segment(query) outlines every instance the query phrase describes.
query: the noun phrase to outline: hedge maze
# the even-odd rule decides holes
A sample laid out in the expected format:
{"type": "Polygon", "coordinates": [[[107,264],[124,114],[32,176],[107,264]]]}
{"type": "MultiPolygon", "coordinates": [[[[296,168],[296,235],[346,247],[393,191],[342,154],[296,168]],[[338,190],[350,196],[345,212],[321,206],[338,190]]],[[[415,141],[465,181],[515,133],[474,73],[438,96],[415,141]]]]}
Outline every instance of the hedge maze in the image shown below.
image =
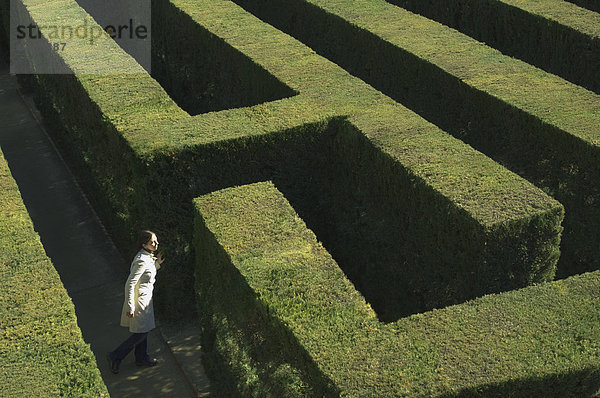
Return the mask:
{"type": "MultiPolygon", "coordinates": [[[[75,73],[68,75],[36,75],[29,81],[59,143],[124,252],[138,228],[152,226],[164,239],[173,268],[159,279],[157,307],[164,318],[181,319],[197,305],[216,393],[225,396],[590,396],[600,387],[599,275],[600,257],[600,98],[597,93],[598,63],[584,63],[585,58],[598,59],[597,13],[583,10],[582,26],[573,26],[556,1],[544,0],[551,12],[560,14],[552,24],[539,23],[541,11],[520,7],[518,24],[531,24],[531,41],[541,41],[540,54],[551,35],[565,35],[556,46],[573,53],[563,71],[560,59],[531,54],[540,61],[514,59],[493,48],[503,45],[484,38],[488,45],[457,31],[382,0],[359,1],[333,0],[258,1],[158,0],[152,3],[152,76],[106,36],[91,52],[79,52],[76,44],[47,56],[75,73]],[[77,72],[85,65],[108,65],[115,63],[135,74],[96,75],[77,72]],[[583,50],[568,45],[581,42],[583,50]]],[[[43,27],[57,17],[78,22],[88,14],[73,1],[22,0],[22,11],[43,27]]],[[[473,26],[504,24],[500,10],[511,1],[474,1],[499,20],[470,18],[473,26]]]]}

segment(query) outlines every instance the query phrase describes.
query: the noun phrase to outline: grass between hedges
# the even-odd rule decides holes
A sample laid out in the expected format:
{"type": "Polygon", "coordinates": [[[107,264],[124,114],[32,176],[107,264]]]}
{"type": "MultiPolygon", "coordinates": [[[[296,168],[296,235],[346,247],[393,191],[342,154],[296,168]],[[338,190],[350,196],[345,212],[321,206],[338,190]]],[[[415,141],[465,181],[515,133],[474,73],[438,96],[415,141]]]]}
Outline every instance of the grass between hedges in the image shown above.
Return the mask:
{"type": "Polygon", "coordinates": [[[239,0],[238,3],[258,16],[297,38],[344,68],[434,123],[538,186],[562,203],[566,210],[558,273],[562,277],[599,268],[600,215],[596,204],[600,199],[599,136],[597,127],[600,123],[600,96],[518,60],[509,57],[469,37],[421,16],[409,12],[384,1],[281,0],[273,3],[257,0],[239,0]]]}
{"type": "Polygon", "coordinates": [[[486,296],[467,303],[412,316],[387,325],[378,322],[371,309],[330,256],[272,183],[257,183],[215,192],[196,199],[196,224],[197,280],[203,325],[209,332],[208,346],[216,360],[213,370],[226,363],[224,394],[248,396],[290,396],[396,396],[419,397],[450,396],[523,397],[588,397],[600,387],[600,333],[597,327],[600,317],[600,274],[596,272],[506,293],[486,296]]]}
{"type": "Polygon", "coordinates": [[[456,29],[501,51],[505,54],[518,58],[600,94],[600,64],[592,61],[600,56],[600,15],[581,8],[562,0],[548,0],[529,2],[509,0],[479,0],[473,1],[457,0],[441,3],[433,1],[389,0],[389,2],[432,19],[456,29]]]}
{"type": "MultiPolygon", "coordinates": [[[[368,140],[371,158],[383,158],[387,169],[375,169],[359,159],[361,191],[352,192],[355,202],[329,203],[325,209],[335,211],[337,220],[357,218],[353,212],[377,202],[368,192],[379,190],[387,206],[411,221],[414,228],[403,232],[417,249],[412,292],[432,293],[421,271],[424,257],[431,271],[440,260],[453,252],[450,262],[464,269],[449,272],[445,285],[463,280],[464,271],[477,276],[477,294],[520,286],[552,277],[560,230],[561,206],[536,188],[388,98],[299,43],[228,2],[177,2],[172,3],[191,16],[193,21],[273,75],[286,86],[300,93],[296,96],[259,105],[193,116],[181,110],[156,81],[146,74],[112,42],[101,42],[92,53],[80,57],[75,47],[59,56],[75,72],[89,62],[122,59],[126,67],[140,74],[107,76],[79,74],[72,76],[39,76],[37,82],[43,99],[40,105],[65,128],[54,135],[83,171],[87,183],[121,244],[139,228],[152,227],[167,240],[166,250],[182,272],[161,279],[157,304],[163,314],[179,317],[191,306],[191,197],[230,185],[237,185],[268,178],[293,182],[297,176],[322,179],[312,193],[318,198],[330,178],[346,181],[353,190],[351,170],[342,166],[325,176],[311,163],[301,163],[298,159],[327,164],[320,142],[312,137],[327,133],[336,135],[350,153],[358,151],[351,144],[356,131],[368,140]],[[413,237],[432,238],[422,226],[435,229],[442,209],[445,223],[427,248],[413,237]],[[330,129],[328,122],[335,117],[346,117],[352,128],[330,129]],[[398,206],[396,192],[409,192],[409,201],[398,206]],[[444,255],[433,256],[428,248],[435,248],[444,255]],[[428,202],[433,196],[441,207],[428,202]],[[454,241],[463,241],[457,251],[454,241]],[[497,262],[508,257],[506,265],[497,262]],[[395,189],[386,190],[390,181],[395,189]],[[464,245],[473,245],[463,252],[464,245]]],[[[352,238],[359,248],[363,234],[372,234],[378,222],[382,234],[399,228],[380,213],[379,218],[342,227],[344,234],[331,234],[352,238]]],[[[25,2],[35,20],[46,25],[61,10],[57,3],[41,4],[32,0],[25,2]],[[45,12],[46,6],[52,8],[52,15],[45,12]]],[[[473,296],[456,287],[439,291],[438,306],[473,296]]],[[[312,199],[289,193],[307,220],[317,220],[320,213],[310,213],[312,199]]],[[[65,2],[63,16],[77,22],[86,14],[73,2],[65,2]]],[[[375,260],[382,251],[391,252],[396,248],[392,242],[383,246],[361,245],[375,260]]],[[[344,251],[344,239],[332,243],[344,251]]],[[[344,162],[344,154],[339,152],[335,161],[344,162]]],[[[380,264],[375,263],[369,266],[377,273],[380,264]]],[[[393,280],[402,280],[401,275],[392,272],[393,280]]]]}
{"type": "Polygon", "coordinates": [[[89,346],[84,341],[77,323],[74,306],[50,260],[46,256],[38,235],[34,231],[32,223],[3,155],[0,153],[0,249],[2,256],[0,263],[0,355],[2,363],[0,371],[0,395],[7,397],[48,397],[52,396],[91,397],[109,396],[89,346]]]}

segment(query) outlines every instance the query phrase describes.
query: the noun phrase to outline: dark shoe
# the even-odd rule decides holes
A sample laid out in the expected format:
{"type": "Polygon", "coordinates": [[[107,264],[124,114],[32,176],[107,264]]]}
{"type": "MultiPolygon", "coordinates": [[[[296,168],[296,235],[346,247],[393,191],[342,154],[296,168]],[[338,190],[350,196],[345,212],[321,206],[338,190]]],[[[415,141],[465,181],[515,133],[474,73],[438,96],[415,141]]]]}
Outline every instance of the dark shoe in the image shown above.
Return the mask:
{"type": "Polygon", "coordinates": [[[107,354],[107,360],[109,364],[109,367],[111,371],[113,374],[117,374],[119,373],[119,369],[120,361],[113,360],[110,355],[111,354],[107,354]]]}
{"type": "Polygon", "coordinates": [[[158,361],[156,358],[147,358],[140,362],[136,361],[136,365],[139,366],[151,366],[149,367],[156,366],[158,362],[158,361]]]}

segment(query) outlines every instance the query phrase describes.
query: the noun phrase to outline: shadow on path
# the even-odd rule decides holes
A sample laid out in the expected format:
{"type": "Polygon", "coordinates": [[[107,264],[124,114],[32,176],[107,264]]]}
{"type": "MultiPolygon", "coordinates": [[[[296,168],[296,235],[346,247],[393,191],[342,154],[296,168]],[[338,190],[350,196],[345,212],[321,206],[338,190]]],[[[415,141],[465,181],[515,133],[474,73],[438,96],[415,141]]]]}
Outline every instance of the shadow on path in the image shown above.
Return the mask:
{"type": "Polygon", "coordinates": [[[15,77],[10,74],[6,59],[0,59],[0,144],[12,174],[18,185],[25,204],[46,251],[60,275],[62,281],[74,303],[79,326],[86,342],[90,344],[111,397],[184,397],[207,396],[209,384],[206,378],[197,383],[181,370],[187,367],[176,360],[179,350],[198,354],[191,369],[203,377],[203,370],[199,360],[199,337],[194,329],[188,331],[187,346],[178,346],[178,332],[169,332],[174,344],[171,348],[164,342],[171,339],[155,329],[149,336],[149,353],[160,360],[158,367],[140,368],[134,365],[133,354],[123,361],[119,375],[110,374],[104,355],[128,336],[128,330],[119,326],[121,308],[123,301],[123,287],[130,265],[122,258],[51,141],[38,121],[41,120],[29,98],[20,95],[15,77]]]}

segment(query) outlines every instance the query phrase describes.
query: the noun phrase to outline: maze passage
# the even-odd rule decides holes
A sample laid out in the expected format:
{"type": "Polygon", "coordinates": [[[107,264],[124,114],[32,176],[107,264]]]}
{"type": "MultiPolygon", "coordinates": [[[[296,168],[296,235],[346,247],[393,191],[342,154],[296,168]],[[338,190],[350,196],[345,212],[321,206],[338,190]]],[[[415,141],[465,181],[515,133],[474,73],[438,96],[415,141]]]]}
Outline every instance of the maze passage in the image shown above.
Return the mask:
{"type": "MultiPolygon", "coordinates": [[[[157,289],[157,305],[164,317],[186,317],[195,297],[192,274],[194,198],[230,187],[271,179],[290,204],[298,215],[276,217],[279,228],[274,246],[284,249],[293,237],[283,227],[304,221],[332,255],[328,267],[346,292],[331,291],[328,282],[318,288],[324,302],[351,304],[357,315],[350,317],[350,335],[321,335],[338,353],[317,352],[292,332],[277,326],[271,331],[288,343],[302,365],[282,358],[240,383],[267,378],[274,391],[301,395],[310,381],[313,393],[327,395],[344,390],[364,396],[364,388],[382,392],[380,396],[441,394],[485,387],[487,391],[518,391],[521,384],[539,392],[558,375],[586,392],[599,386],[585,378],[597,371],[586,361],[595,359],[593,349],[574,352],[573,345],[564,346],[572,359],[581,354],[580,368],[568,370],[561,362],[548,362],[547,345],[533,341],[526,353],[538,346],[544,366],[533,362],[533,368],[507,376],[500,364],[491,381],[479,376],[462,380],[458,368],[436,365],[437,357],[450,361],[457,351],[437,352],[436,341],[425,338],[428,330],[418,319],[431,319],[426,315],[397,320],[403,316],[450,305],[489,293],[506,291],[554,279],[564,206],[531,184],[338,66],[229,1],[155,1],[155,19],[171,22],[157,28],[158,43],[168,48],[171,39],[181,41],[164,59],[157,76],[163,84],[175,73],[190,67],[190,55],[210,47],[236,66],[208,73],[223,80],[249,70],[251,78],[270,81],[248,83],[244,91],[268,86],[289,89],[292,94],[269,102],[194,115],[182,109],[154,79],[142,71],[132,76],[79,74],[80,63],[121,61],[133,70],[142,69],[113,42],[104,42],[85,54],[75,48],[57,56],[76,73],[72,76],[40,75],[34,78],[44,112],[56,125],[55,137],[79,171],[118,243],[126,242],[142,226],[157,225],[160,236],[168,236],[170,260],[179,270],[165,275],[157,289]],[[357,352],[353,370],[336,377],[331,369],[350,352],[357,352]],[[381,371],[372,376],[365,361],[381,371]],[[376,346],[381,354],[368,359],[376,346]],[[552,380],[540,386],[536,380],[552,380]]],[[[213,324],[206,323],[208,349],[222,364],[228,341],[213,324]]],[[[170,94],[179,101],[188,94],[181,87],[202,87],[201,79],[191,70],[178,76],[170,94]]],[[[59,5],[24,0],[25,8],[40,25],[52,20],[50,9],[59,5]]],[[[303,305],[301,290],[274,288],[275,293],[292,298],[297,316],[310,317],[312,307],[303,305]]],[[[582,298],[569,290],[572,282],[559,282],[547,291],[549,300],[564,290],[568,306],[582,298]]],[[[202,316],[225,319],[227,309],[212,302],[199,302],[202,316]]],[[[61,15],[78,21],[85,12],[72,1],[61,2],[61,15]]],[[[283,255],[294,269],[297,250],[312,258],[305,241],[301,247],[283,255]]],[[[540,330],[523,315],[513,322],[537,335],[540,330]]],[[[597,313],[586,297],[580,311],[571,315],[597,313]]],[[[245,231],[234,224],[223,236],[226,241],[245,231]]],[[[487,369],[478,361],[466,373],[483,375],[487,369]]],[[[246,313],[238,332],[251,327],[253,312],[246,313]]],[[[585,333],[578,340],[595,347],[597,336],[585,333]]],[[[199,297],[213,300],[212,292],[198,284],[199,297]]],[[[313,316],[316,336],[329,330],[313,316]]],[[[569,327],[551,327],[558,335],[573,336],[569,327]]],[[[240,342],[237,359],[243,368],[246,347],[240,342]]],[[[223,254],[220,241],[205,249],[223,254]]],[[[289,280],[275,270],[271,276],[288,284],[289,280]]],[[[329,321],[339,315],[333,310],[321,315],[329,321]]],[[[467,333],[474,341],[484,325],[467,333]]],[[[214,289],[231,281],[214,279],[214,289]]],[[[250,226],[270,220],[256,216],[250,226]]],[[[466,347],[484,347],[490,342],[484,341],[466,347]]],[[[511,350],[497,342],[499,353],[511,350]]],[[[525,299],[506,306],[520,308],[525,299]]],[[[155,54],[167,54],[167,49],[158,47],[155,54]]],[[[228,371],[215,371],[212,376],[221,377],[228,371]]],[[[460,340],[461,328],[453,338],[460,340]]],[[[201,239],[202,245],[215,242],[201,239]]]]}
{"type": "MultiPolygon", "coordinates": [[[[221,40],[200,26],[186,22],[190,17],[183,13],[175,11],[168,15],[161,9],[165,3],[152,2],[152,10],[148,10],[148,14],[154,13],[166,18],[155,18],[151,31],[151,75],[178,105],[189,114],[193,115],[226,109],[249,106],[293,96],[296,92],[283,84],[238,51],[227,45],[221,40]],[[187,37],[198,37],[194,51],[183,46],[187,37]],[[178,68],[173,68],[173,63],[165,62],[174,54],[183,60],[178,68]],[[167,38],[164,34],[164,26],[179,26],[167,38]]],[[[93,17],[100,16],[107,19],[106,3],[93,0],[79,0],[78,4],[93,17]]],[[[132,49],[125,47],[125,52],[132,49]]],[[[132,56],[138,55],[133,51],[132,56]]]]}

